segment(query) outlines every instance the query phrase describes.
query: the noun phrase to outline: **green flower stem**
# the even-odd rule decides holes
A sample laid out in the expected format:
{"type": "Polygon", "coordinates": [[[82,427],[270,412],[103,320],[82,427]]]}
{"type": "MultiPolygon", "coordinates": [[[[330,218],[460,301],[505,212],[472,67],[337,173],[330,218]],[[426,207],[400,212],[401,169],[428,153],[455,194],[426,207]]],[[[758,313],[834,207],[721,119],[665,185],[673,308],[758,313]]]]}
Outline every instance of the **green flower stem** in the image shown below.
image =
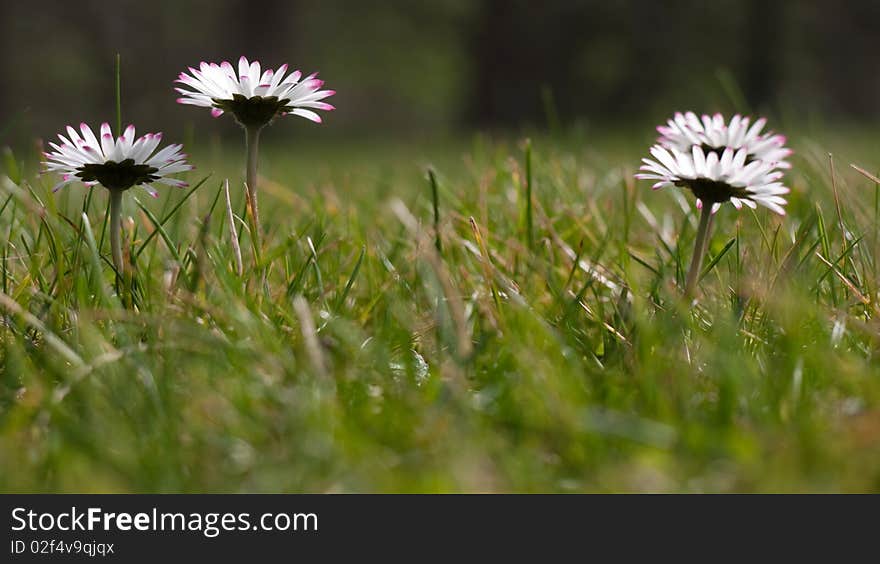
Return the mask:
{"type": "Polygon", "coordinates": [[[707,251],[710,236],[712,215],[711,211],[712,207],[712,203],[708,202],[704,202],[701,213],[694,246],[693,256],[687,276],[684,295],[688,298],[692,297],[696,285],[702,268],[703,259],[707,251]]]}
{"type": "Polygon", "coordinates": [[[261,225],[259,215],[258,199],[257,194],[257,172],[259,136],[263,126],[245,126],[246,136],[247,168],[246,169],[246,192],[253,219],[253,236],[256,248],[260,249],[261,225]]]}
{"type": "Polygon", "coordinates": [[[121,226],[122,204],[123,190],[109,190],[110,196],[110,239],[112,252],[113,262],[119,276],[122,277],[124,273],[124,269],[123,256],[121,242],[121,226]]]}

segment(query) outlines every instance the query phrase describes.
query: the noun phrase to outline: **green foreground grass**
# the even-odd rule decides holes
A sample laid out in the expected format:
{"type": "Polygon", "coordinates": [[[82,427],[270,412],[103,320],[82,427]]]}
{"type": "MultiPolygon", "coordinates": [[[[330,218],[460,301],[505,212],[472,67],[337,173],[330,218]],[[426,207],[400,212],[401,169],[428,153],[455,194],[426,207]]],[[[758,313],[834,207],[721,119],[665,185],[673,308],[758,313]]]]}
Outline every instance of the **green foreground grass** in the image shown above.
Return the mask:
{"type": "Polygon", "coordinates": [[[674,190],[655,192],[631,179],[648,142],[624,144],[533,142],[530,166],[522,143],[476,138],[463,149],[375,148],[305,154],[271,147],[284,136],[272,134],[261,166],[264,248],[254,250],[245,219],[241,155],[232,147],[194,156],[193,191],[168,189],[156,201],[137,189],[125,195],[127,254],[134,266],[131,280],[115,281],[106,231],[106,192],[74,186],[52,195],[52,179],[29,175],[0,179],[0,233],[3,269],[0,284],[0,491],[204,492],[581,491],[880,491],[880,391],[878,281],[880,250],[877,186],[848,166],[853,160],[874,171],[880,161],[857,161],[871,146],[855,142],[836,153],[834,184],[826,147],[796,136],[788,217],[724,207],[717,217],[705,274],[694,306],[679,299],[697,222],[690,195],[674,190]],[[245,273],[238,275],[222,183],[227,176],[245,273]],[[438,207],[435,215],[426,157],[435,165],[438,207]]]}

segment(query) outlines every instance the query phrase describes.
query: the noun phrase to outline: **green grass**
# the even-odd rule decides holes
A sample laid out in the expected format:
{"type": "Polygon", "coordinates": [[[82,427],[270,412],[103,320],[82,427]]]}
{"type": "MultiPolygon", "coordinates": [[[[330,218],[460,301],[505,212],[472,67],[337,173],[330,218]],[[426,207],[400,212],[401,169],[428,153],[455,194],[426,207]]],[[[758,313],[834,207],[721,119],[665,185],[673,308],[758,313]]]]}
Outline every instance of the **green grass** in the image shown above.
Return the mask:
{"type": "Polygon", "coordinates": [[[221,182],[229,177],[233,215],[243,217],[243,156],[235,145],[195,151],[194,191],[166,189],[156,201],[137,189],[125,194],[127,252],[137,266],[131,280],[117,281],[110,261],[105,192],[72,185],[53,195],[50,180],[25,171],[23,179],[0,180],[0,312],[0,491],[225,492],[478,491],[880,491],[880,389],[878,283],[880,249],[876,186],[848,166],[853,161],[874,172],[870,144],[848,135],[817,140],[796,135],[788,217],[726,207],[718,214],[696,306],[683,305],[680,296],[697,222],[688,195],[674,190],[654,192],[631,178],[651,139],[560,142],[534,137],[528,167],[524,143],[477,138],[458,146],[370,145],[304,150],[283,145],[285,123],[265,136],[260,198],[266,234],[258,265],[245,221],[236,219],[245,273],[238,276],[221,182]],[[841,215],[835,207],[827,151],[834,147],[841,215]]]}

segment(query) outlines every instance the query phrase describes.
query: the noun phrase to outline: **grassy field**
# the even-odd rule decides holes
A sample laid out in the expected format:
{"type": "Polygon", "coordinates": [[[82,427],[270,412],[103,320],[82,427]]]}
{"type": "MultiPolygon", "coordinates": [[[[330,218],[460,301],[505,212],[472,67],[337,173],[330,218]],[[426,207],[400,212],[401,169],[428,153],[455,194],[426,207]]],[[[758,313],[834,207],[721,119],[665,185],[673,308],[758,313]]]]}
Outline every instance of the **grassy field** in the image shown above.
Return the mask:
{"type": "MultiPolygon", "coordinates": [[[[116,282],[105,229],[106,192],[73,185],[51,194],[53,179],[9,170],[0,183],[0,240],[2,251],[0,362],[0,491],[207,492],[689,491],[880,491],[880,390],[878,282],[880,251],[877,186],[848,166],[852,161],[877,172],[876,132],[789,136],[795,155],[787,217],[724,206],[716,219],[706,270],[694,305],[680,299],[697,219],[690,194],[677,190],[655,192],[632,177],[652,138],[650,127],[636,136],[592,136],[561,141],[536,137],[528,150],[520,139],[465,138],[458,144],[388,146],[368,143],[305,149],[285,146],[286,123],[267,132],[262,167],[263,248],[255,251],[244,219],[243,158],[237,145],[194,141],[190,190],[166,189],[156,201],[136,188],[125,195],[127,254],[135,266],[133,278],[116,282]],[[239,276],[230,233],[229,210],[240,239],[244,273],[239,276]],[[230,178],[231,208],[227,210],[221,184],[230,178]],[[436,170],[436,209],[426,168],[436,170]]],[[[18,154],[33,170],[35,156],[18,154]]]]}

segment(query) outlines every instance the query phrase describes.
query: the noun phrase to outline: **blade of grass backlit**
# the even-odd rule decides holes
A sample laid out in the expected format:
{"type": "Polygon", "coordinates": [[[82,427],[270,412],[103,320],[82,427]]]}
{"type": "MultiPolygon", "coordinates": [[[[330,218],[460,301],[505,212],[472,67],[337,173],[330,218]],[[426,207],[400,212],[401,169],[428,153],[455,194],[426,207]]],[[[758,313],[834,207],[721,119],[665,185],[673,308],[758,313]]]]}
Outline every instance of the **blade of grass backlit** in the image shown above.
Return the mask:
{"type": "Polygon", "coordinates": [[[439,226],[440,222],[438,185],[435,173],[433,169],[429,167],[428,172],[429,181],[431,186],[432,196],[433,218],[434,226],[435,246],[438,252],[442,254],[442,246],[439,226]]]}
{"type": "Polygon", "coordinates": [[[122,123],[121,100],[121,57],[119,53],[117,53],[115,59],[115,91],[116,113],[116,135],[122,135],[122,123]]]}

